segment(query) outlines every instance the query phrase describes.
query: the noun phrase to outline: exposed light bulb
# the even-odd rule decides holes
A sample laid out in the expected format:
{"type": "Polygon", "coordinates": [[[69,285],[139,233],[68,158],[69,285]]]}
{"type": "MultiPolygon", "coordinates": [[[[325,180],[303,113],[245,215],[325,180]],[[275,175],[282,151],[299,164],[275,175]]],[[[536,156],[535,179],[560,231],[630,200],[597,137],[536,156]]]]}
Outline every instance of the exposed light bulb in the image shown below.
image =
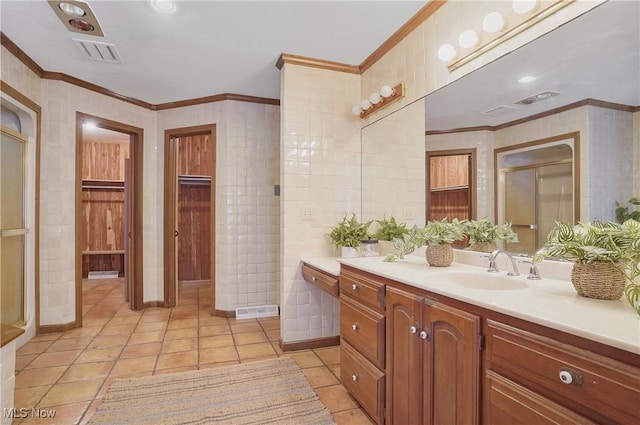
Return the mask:
{"type": "Polygon", "coordinates": [[[372,104],[375,105],[381,102],[382,100],[382,98],[380,94],[376,93],[372,93],[369,99],[372,104]]]}
{"type": "Polygon", "coordinates": [[[362,109],[360,105],[354,105],[351,110],[354,115],[359,116],[361,115],[362,109]]]}
{"type": "Polygon", "coordinates": [[[473,47],[477,45],[479,41],[477,34],[472,30],[464,30],[460,35],[458,41],[459,45],[464,48],[469,48],[473,47]]]}
{"type": "Polygon", "coordinates": [[[58,5],[58,6],[66,15],[74,17],[81,17],[85,15],[86,13],[82,8],[73,4],[64,2],[58,5]]]}
{"type": "Polygon", "coordinates": [[[363,110],[366,110],[372,107],[372,106],[371,102],[367,99],[362,99],[360,103],[360,105],[363,110]]]}
{"type": "Polygon", "coordinates": [[[386,85],[382,87],[380,91],[380,95],[384,98],[390,97],[394,92],[394,89],[389,86],[386,85]]]}
{"type": "Polygon", "coordinates": [[[527,13],[532,12],[537,8],[538,4],[538,0],[512,0],[512,9],[518,14],[523,14],[527,13]]]}
{"type": "Polygon", "coordinates": [[[490,12],[484,17],[482,25],[484,30],[488,33],[494,33],[503,30],[505,26],[505,21],[503,17],[500,13],[496,12],[490,12]]]}
{"type": "Polygon", "coordinates": [[[448,61],[452,59],[456,56],[457,53],[455,48],[450,44],[443,44],[438,50],[438,56],[440,60],[444,61],[448,61]]]}

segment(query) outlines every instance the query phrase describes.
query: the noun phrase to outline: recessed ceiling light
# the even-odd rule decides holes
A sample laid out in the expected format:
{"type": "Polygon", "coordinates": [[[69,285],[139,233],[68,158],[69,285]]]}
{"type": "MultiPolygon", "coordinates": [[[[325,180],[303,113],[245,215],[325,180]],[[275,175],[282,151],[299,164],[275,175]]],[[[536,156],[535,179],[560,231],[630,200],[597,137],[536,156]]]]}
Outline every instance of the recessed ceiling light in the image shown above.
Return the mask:
{"type": "Polygon", "coordinates": [[[524,76],[519,79],[518,78],[518,83],[524,84],[532,82],[536,80],[536,78],[535,76],[527,75],[528,76],[524,76]]]}
{"type": "Polygon", "coordinates": [[[171,0],[149,0],[149,5],[156,11],[162,13],[173,13],[177,11],[177,6],[175,2],[171,0]]]}
{"type": "Polygon", "coordinates": [[[74,17],[80,17],[85,15],[87,13],[82,8],[76,5],[69,3],[62,2],[57,6],[67,15],[74,17]]]}

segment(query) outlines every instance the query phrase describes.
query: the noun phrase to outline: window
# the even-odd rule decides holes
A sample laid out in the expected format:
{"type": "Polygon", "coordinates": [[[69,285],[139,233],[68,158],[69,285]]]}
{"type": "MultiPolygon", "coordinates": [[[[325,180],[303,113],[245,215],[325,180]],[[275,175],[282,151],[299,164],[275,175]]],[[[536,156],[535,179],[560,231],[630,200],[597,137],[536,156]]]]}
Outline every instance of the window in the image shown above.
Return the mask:
{"type": "Polygon", "coordinates": [[[0,144],[0,284],[1,322],[8,325],[21,326],[25,324],[26,253],[26,247],[28,230],[25,217],[26,187],[25,181],[26,177],[25,168],[27,138],[23,135],[16,131],[4,126],[0,126],[1,139],[0,144]]]}

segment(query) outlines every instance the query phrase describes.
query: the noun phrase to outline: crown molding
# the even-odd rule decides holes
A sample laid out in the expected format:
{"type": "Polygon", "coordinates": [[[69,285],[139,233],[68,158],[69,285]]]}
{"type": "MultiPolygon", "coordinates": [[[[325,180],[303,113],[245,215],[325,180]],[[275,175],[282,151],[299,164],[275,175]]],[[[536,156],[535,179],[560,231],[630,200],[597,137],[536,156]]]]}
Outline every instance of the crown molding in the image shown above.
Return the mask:
{"type": "Polygon", "coordinates": [[[263,98],[259,97],[228,93],[186,100],[163,103],[155,105],[141,100],[120,94],[103,87],[77,78],[63,73],[47,71],[42,68],[12,41],[10,38],[0,31],[0,44],[8,50],[19,60],[42,79],[61,81],[104,95],[138,106],[151,110],[163,110],[181,107],[227,100],[276,105],[280,104],[279,99],[263,98]]]}
{"type": "Polygon", "coordinates": [[[400,42],[420,25],[430,17],[442,6],[448,1],[446,0],[431,0],[412,17],[368,57],[359,65],[360,73],[364,72],[376,63],[380,59],[392,49],[397,46],[400,42]]]}
{"type": "Polygon", "coordinates": [[[38,76],[42,77],[45,71],[34,61],[21,49],[7,36],[0,30],[0,44],[8,50],[25,65],[38,76]]]}
{"type": "Polygon", "coordinates": [[[280,105],[280,100],[276,99],[243,95],[230,93],[225,93],[216,95],[198,98],[152,105],[152,110],[163,110],[209,103],[228,100],[272,105],[280,105]]]}
{"type": "Polygon", "coordinates": [[[285,63],[328,70],[356,74],[360,74],[360,70],[358,66],[336,62],[313,58],[290,54],[282,53],[276,63],[277,69],[282,69],[285,63]]]}
{"type": "Polygon", "coordinates": [[[482,131],[495,131],[510,127],[556,114],[584,106],[591,106],[633,113],[640,111],[640,106],[633,106],[599,100],[588,98],[576,102],[559,107],[527,117],[519,119],[495,126],[480,126],[441,130],[435,130],[425,131],[425,135],[435,135],[456,133],[482,131]]]}

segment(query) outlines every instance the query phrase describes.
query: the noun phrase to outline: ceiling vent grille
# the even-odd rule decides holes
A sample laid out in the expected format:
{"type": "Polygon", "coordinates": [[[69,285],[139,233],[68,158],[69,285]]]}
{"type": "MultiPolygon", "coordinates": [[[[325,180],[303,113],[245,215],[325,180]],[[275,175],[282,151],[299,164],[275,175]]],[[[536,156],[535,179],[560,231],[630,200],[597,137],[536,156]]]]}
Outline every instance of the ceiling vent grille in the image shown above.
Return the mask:
{"type": "Polygon", "coordinates": [[[529,105],[533,103],[548,99],[555,96],[560,95],[561,93],[549,90],[542,92],[528,97],[515,102],[513,104],[524,105],[529,105]]]}
{"type": "Polygon", "coordinates": [[[505,105],[500,105],[498,106],[482,112],[483,115],[497,116],[506,113],[515,109],[517,109],[516,107],[505,105]]]}
{"type": "Polygon", "coordinates": [[[97,42],[93,41],[76,39],[72,39],[78,46],[83,55],[88,58],[93,60],[112,63],[121,63],[122,61],[118,53],[114,44],[97,42]]]}

